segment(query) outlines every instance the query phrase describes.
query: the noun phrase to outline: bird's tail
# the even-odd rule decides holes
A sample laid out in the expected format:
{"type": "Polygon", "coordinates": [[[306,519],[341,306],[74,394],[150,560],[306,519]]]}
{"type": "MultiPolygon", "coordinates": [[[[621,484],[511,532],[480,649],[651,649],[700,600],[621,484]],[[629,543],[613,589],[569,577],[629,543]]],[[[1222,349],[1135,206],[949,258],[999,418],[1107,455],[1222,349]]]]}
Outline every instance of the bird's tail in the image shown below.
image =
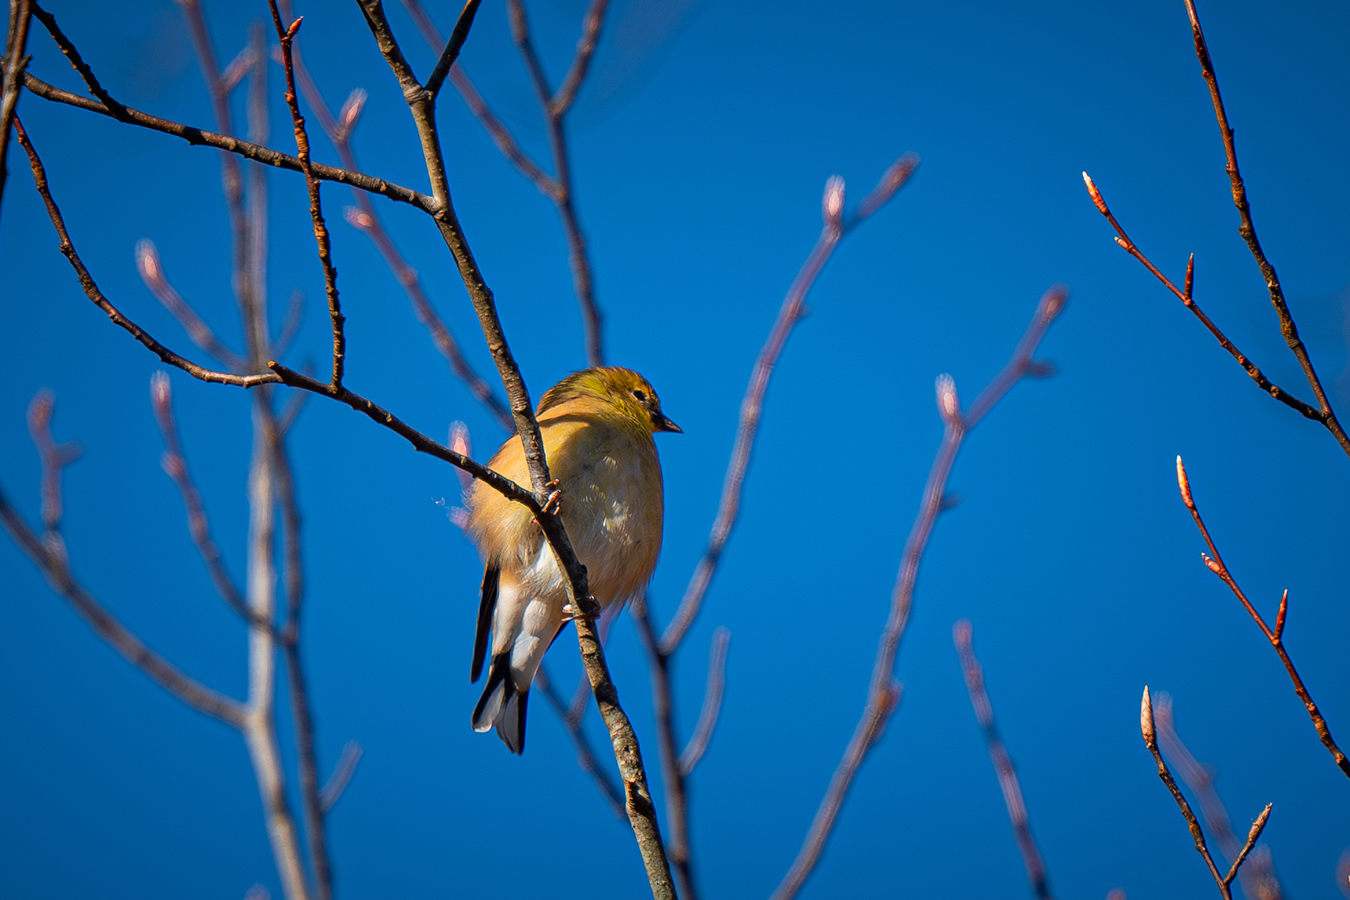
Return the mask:
{"type": "Polygon", "coordinates": [[[510,650],[493,655],[484,691],[474,709],[472,720],[472,728],[478,732],[486,732],[494,726],[499,736],[511,752],[518,755],[523,753],[526,731],[526,711],[530,684],[518,687],[512,671],[510,650]]]}

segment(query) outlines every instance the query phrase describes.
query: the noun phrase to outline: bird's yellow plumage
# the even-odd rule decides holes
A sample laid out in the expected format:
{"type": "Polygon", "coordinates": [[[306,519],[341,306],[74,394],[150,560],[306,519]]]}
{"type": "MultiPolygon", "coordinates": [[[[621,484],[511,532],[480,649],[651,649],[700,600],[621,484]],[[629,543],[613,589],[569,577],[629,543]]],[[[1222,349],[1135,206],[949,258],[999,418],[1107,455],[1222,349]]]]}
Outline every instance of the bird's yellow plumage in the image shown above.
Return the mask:
{"type": "MultiPolygon", "coordinates": [[[[681,431],[662,411],[656,393],[642,376],[625,368],[601,367],[575,372],[545,393],[536,412],[551,473],[561,495],[561,516],[578,558],[587,567],[592,594],[604,610],[619,607],[648,584],[657,562],[662,538],[663,490],[660,463],[652,435],[658,431],[681,431]]],[[[523,753],[527,693],[544,654],[564,624],[565,578],[529,510],[478,481],[469,489],[467,530],[486,561],[470,679],[477,682],[492,645],[486,686],[473,714],[472,725],[479,732],[494,727],[512,752],[523,753]]],[[[530,480],[520,441],[512,436],[490,460],[489,467],[523,485],[530,480]]]]}

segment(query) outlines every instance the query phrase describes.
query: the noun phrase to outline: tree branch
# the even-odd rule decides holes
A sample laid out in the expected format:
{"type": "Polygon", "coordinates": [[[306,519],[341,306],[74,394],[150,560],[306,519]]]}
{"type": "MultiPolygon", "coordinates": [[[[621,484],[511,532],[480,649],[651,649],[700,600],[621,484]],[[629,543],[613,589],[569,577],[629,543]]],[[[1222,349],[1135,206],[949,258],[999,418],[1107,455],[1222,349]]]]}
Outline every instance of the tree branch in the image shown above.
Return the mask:
{"type": "Polygon", "coordinates": [[[32,7],[31,0],[10,0],[9,5],[3,65],[0,69],[0,201],[2,201],[8,175],[7,158],[11,126],[15,118],[22,77],[29,60],[26,51],[31,21],[32,7]]]}
{"type": "Polygon", "coordinates": [[[1304,704],[1319,738],[1343,773],[1350,777],[1350,762],[1333,739],[1325,719],[1305,686],[1283,644],[1282,637],[1287,611],[1288,591],[1284,592],[1277,615],[1275,630],[1270,628],[1238,585],[1223,560],[1201,517],[1193,498],[1187,474],[1180,456],[1177,456],[1177,477],[1181,495],[1210,551],[1209,555],[1201,553],[1205,565],[1225,583],[1238,599],[1276,652],[1290,677],[1299,698],[1304,704]]]}
{"type": "Polygon", "coordinates": [[[534,86],[537,100],[545,117],[547,133],[554,162],[556,191],[551,195],[559,212],[569,248],[569,259],[573,274],[574,286],[582,313],[588,366],[604,365],[602,316],[594,297],[593,280],[585,236],[580,227],[573,202],[570,161],[565,134],[564,117],[587,71],[607,6],[607,0],[593,0],[585,20],[584,31],[569,77],[570,81],[558,95],[565,103],[556,102],[531,39],[522,0],[507,0],[512,34],[524,60],[534,86]]]}
{"type": "Polygon", "coordinates": [[[303,18],[297,18],[287,26],[282,23],[276,0],[269,0],[269,7],[281,45],[286,82],[286,101],[292,117],[298,154],[305,177],[310,203],[310,212],[325,284],[325,289],[330,315],[332,338],[332,366],[331,383],[335,389],[341,386],[345,365],[345,317],[342,312],[336,283],[337,273],[332,261],[331,239],[322,212],[319,181],[314,174],[310,157],[309,141],[304,119],[298,104],[291,46],[303,18]]]}
{"type": "Polygon", "coordinates": [[[869,751],[875,746],[900,698],[901,684],[893,677],[895,661],[910,614],[919,566],[936,521],[945,506],[946,484],[963,440],[996,403],[1022,378],[1045,373],[1033,356],[1046,332],[1066,304],[1067,288],[1058,285],[1045,292],[1029,325],[1011,359],[963,415],[953,380],[946,374],[937,379],[938,410],[946,428],[926,484],[919,511],[904,549],[887,622],[881,636],[864,710],[793,865],[772,896],[774,900],[791,900],[816,867],[853,780],[869,751]]]}
{"type": "Polygon", "coordinates": [[[1024,862],[1033,894],[1040,900],[1053,900],[1044,863],[1031,831],[1029,819],[1016,770],[1000,735],[994,716],[991,702],[985,687],[983,670],[973,649],[973,629],[969,620],[961,619],[956,622],[953,629],[953,637],[970,698],[979,724],[983,732],[1004,798],[1016,841],[1024,862]]]}
{"type": "Polygon", "coordinates": [[[62,216],[50,193],[45,171],[40,160],[20,122],[16,116],[14,126],[21,145],[27,153],[37,188],[44,202],[50,219],[60,239],[60,248],[74,269],[86,296],[100,308],[114,323],[128,332],[139,342],[167,364],[178,368],[203,381],[233,385],[247,388],[281,380],[271,373],[243,376],[206,369],[182,357],[163,345],[125,316],[101,293],[76,251],[67,231],[62,216]]]}
{"type": "Polygon", "coordinates": [[[718,627],[713,634],[704,699],[698,722],[693,735],[679,756],[679,768],[686,777],[691,774],[707,751],[719,717],[725,683],[726,662],[731,636],[730,631],[724,627],[718,627]]]}
{"type": "MultiPolygon", "coordinates": [[[[158,117],[124,106],[127,123],[181,138],[191,145],[211,146],[274,167],[303,173],[299,159],[257,144],[158,117]]],[[[434,213],[436,204],[430,196],[377,177],[315,162],[311,168],[318,179],[344,184],[434,213]]],[[[102,115],[118,118],[110,108],[101,103],[63,90],[40,80],[25,71],[23,75],[24,86],[32,93],[49,101],[61,103],[102,115]]]]}
{"type": "Polygon", "coordinates": [[[654,719],[657,725],[658,747],[666,805],[666,850],[678,883],[679,896],[686,900],[697,900],[699,894],[694,876],[689,833],[689,801],[685,774],[680,765],[674,718],[673,692],[670,683],[670,656],[662,651],[649,613],[646,596],[640,595],[632,600],[629,609],[650,662],[654,719]]]}
{"type": "Polygon", "coordinates": [[[243,728],[245,709],[239,702],[203,685],[154,652],[90,595],[75,579],[70,570],[67,551],[59,532],[61,502],[59,472],[70,460],[69,451],[51,440],[49,428],[52,405],[51,395],[39,395],[29,418],[43,463],[43,516],[47,533],[40,537],[29,527],[0,490],[0,519],[16,544],[39,568],[54,590],[66,599],[106,643],[185,704],[236,728],[243,728]]]}
{"type": "Polygon", "coordinates": [[[1346,453],[1350,456],[1350,438],[1340,424],[1318,377],[1289,310],[1276,271],[1263,252],[1254,226],[1243,180],[1238,167],[1233,131],[1229,125],[1210,55],[1193,0],[1184,0],[1191,24],[1197,58],[1210,93],[1226,156],[1226,171],[1230,180],[1232,197],[1240,217],[1239,232],[1260,270],[1279,320],[1281,333],[1298,362],[1318,402],[1322,421],[1346,453]]]}
{"type": "Polygon", "coordinates": [[[1197,850],[1204,860],[1224,900],[1231,900],[1231,884],[1243,862],[1259,837],[1268,820],[1273,804],[1268,804],[1252,825],[1247,840],[1226,875],[1221,875],[1208,849],[1202,829],[1189,804],[1175,782],[1158,748],[1153,711],[1148,686],[1144,687],[1141,704],[1141,731],[1146,745],[1154,759],[1160,778],[1168,788],[1186,821],[1197,850]]]}
{"type": "Polygon", "coordinates": [[[340,799],[355,773],[364,752],[360,744],[353,740],[345,745],[331,775],[320,793],[324,814],[330,811],[340,799]]]}
{"type": "Polygon", "coordinates": [[[139,274],[147,287],[166,310],[177,319],[196,346],[213,357],[223,365],[236,372],[247,370],[247,360],[221,342],[212,330],[183,298],[166,278],[156,247],[150,239],[142,239],[136,243],[135,257],[139,274]]]}
{"type": "MultiPolygon", "coordinates": [[[[447,361],[452,371],[507,432],[514,431],[515,423],[508,409],[468,362],[442,318],[437,314],[422,286],[416,270],[404,260],[378,216],[368,194],[353,188],[354,208],[346,208],[345,217],[349,224],[361,231],[372,241],[412,303],[416,317],[427,329],[437,349],[447,361]]],[[[296,44],[292,48],[294,69],[297,82],[333,145],[343,166],[354,171],[358,167],[350,139],[366,98],[365,92],[359,89],[353,92],[336,117],[330,112],[321,92],[304,64],[300,46],[296,44]]],[[[283,15],[290,17],[289,3],[283,2],[281,7],[283,15]]]]}
{"type": "Polygon", "coordinates": [[[1223,349],[1229,353],[1263,391],[1308,418],[1321,422],[1325,422],[1323,413],[1270,381],[1254,363],[1240,351],[1200,308],[1193,298],[1193,254],[1188,264],[1184,291],[1176,287],[1137,247],[1114,217],[1097,187],[1088,174],[1083,172],[1084,181],[1090,196],[1099,212],[1103,215],[1117,232],[1116,243],[1142,264],[1191,311],[1215,338],[1223,349]]]}
{"type": "Polygon", "coordinates": [[[607,772],[601,767],[579,722],[569,717],[567,703],[542,664],[536,674],[534,685],[542,690],[549,705],[558,716],[577,750],[579,768],[592,777],[601,794],[608,802],[611,808],[620,819],[625,818],[624,798],[607,772]]]}
{"type": "MultiPolygon", "coordinates": [[[[1172,698],[1165,692],[1161,692],[1154,707],[1156,732],[1160,748],[1173,762],[1173,767],[1197,798],[1205,824],[1226,857],[1235,861],[1243,849],[1232,829],[1228,813],[1215,787],[1215,776],[1211,769],[1196,760],[1175,729],[1172,698]]],[[[1273,865],[1268,845],[1262,845],[1255,848],[1238,875],[1245,895],[1251,900],[1282,900],[1283,891],[1273,865]]]]}
{"type": "Polygon", "coordinates": [[[789,289],[767,339],[757,358],[740,409],[740,419],[718,509],[704,554],[695,570],[678,608],[662,635],[660,646],[668,655],[676,649],[697,617],[739,513],[744,480],[750,463],[765,398],[774,367],[794,326],[805,314],[805,300],[816,280],[844,236],[869,218],[902,188],[919,164],[917,155],[907,154],[894,163],[846,222],[844,214],[844,185],[842,179],[831,178],[827,183],[824,198],[824,226],[821,234],[789,289]]]}
{"type": "Polygon", "coordinates": [[[467,0],[457,20],[450,37],[440,55],[425,85],[426,89],[434,98],[438,95],[445,79],[457,59],[475,18],[481,0],[467,0]]]}

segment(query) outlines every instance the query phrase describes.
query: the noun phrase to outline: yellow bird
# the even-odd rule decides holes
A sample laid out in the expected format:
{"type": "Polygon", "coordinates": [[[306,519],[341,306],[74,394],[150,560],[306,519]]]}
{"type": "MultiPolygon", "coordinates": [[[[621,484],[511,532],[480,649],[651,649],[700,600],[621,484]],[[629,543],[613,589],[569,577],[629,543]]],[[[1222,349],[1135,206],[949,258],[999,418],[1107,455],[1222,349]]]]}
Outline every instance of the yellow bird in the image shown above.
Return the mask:
{"type": "MultiPolygon", "coordinates": [[[[570,375],[545,393],[536,411],[551,475],[561,494],[561,516],[577,556],[588,569],[590,591],[603,609],[618,609],[649,583],[658,559],[663,528],[663,485],[659,458],[653,438],[655,431],[682,432],[663,412],[657,394],[641,375],[623,367],[596,367],[570,375]]],[[[564,625],[565,578],[530,511],[479,481],[472,484],[466,499],[469,515],[466,529],[485,560],[470,681],[479,680],[490,640],[492,652],[485,688],[471,716],[474,730],[483,733],[493,727],[512,753],[523,753],[528,690],[545,653],[564,625]]],[[[505,441],[487,465],[520,484],[529,485],[529,475],[520,440],[514,436],[505,441]]]]}

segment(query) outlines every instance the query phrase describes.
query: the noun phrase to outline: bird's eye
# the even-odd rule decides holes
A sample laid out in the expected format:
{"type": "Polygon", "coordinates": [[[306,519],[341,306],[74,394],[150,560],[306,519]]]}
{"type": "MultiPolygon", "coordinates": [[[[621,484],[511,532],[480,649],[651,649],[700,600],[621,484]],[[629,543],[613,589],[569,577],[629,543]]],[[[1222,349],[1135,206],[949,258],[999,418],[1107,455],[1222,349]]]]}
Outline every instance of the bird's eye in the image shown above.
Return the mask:
{"type": "Polygon", "coordinates": [[[645,403],[647,399],[646,393],[640,389],[634,389],[631,394],[641,403],[645,403]]]}

